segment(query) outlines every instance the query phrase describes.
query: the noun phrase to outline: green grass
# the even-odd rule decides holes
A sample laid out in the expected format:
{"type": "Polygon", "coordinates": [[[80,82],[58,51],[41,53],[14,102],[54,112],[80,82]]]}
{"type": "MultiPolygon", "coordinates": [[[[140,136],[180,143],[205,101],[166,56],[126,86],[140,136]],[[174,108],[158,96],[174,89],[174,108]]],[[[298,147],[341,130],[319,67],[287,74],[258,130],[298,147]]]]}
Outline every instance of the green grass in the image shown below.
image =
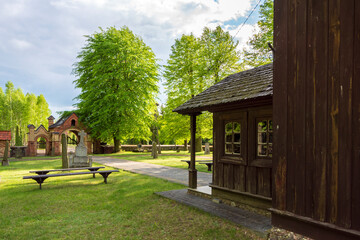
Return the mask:
{"type": "MultiPolygon", "coordinates": [[[[179,168],[186,169],[188,168],[188,164],[185,162],[181,162],[181,160],[190,160],[190,154],[186,151],[182,151],[178,152],[174,151],[162,151],[162,154],[159,154],[157,159],[153,159],[150,152],[137,153],[135,152],[123,152],[111,154],[97,154],[94,156],[106,156],[133,161],[142,162],[179,168]]],[[[207,160],[212,161],[212,155],[206,155],[202,152],[196,154],[196,160],[207,160]]],[[[206,165],[196,163],[196,169],[201,172],[208,172],[207,169],[208,169],[206,165]]]]}
{"type": "Polygon", "coordinates": [[[155,195],[154,192],[183,188],[183,186],[163,180],[142,175],[125,172],[113,173],[108,177],[108,184],[103,184],[103,179],[100,175],[93,179],[91,175],[85,175],[51,178],[47,179],[43,185],[43,190],[39,190],[38,184],[32,179],[22,180],[23,175],[29,175],[28,170],[61,168],[61,160],[54,160],[24,161],[10,162],[10,166],[0,167],[0,239],[262,239],[258,234],[224,220],[155,195]]]}

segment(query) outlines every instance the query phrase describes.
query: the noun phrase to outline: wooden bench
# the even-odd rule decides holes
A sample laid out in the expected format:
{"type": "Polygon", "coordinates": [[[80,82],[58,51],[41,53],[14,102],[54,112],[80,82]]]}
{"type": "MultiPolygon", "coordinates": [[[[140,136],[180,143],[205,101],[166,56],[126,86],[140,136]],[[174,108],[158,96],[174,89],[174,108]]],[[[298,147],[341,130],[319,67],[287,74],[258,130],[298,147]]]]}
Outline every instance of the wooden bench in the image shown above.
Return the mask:
{"type": "MultiPolygon", "coordinates": [[[[39,175],[45,175],[50,172],[65,171],[69,171],[82,170],[86,170],[93,171],[91,172],[97,171],[101,168],[106,168],[104,167],[83,167],[81,168],[74,168],[60,169],[44,170],[37,170],[29,171],[29,173],[35,173],[39,175]]],[[[95,173],[93,173],[93,178],[95,178],[95,173]]]]}
{"type": "Polygon", "coordinates": [[[42,184],[47,178],[52,177],[69,176],[78,175],[89,174],[93,174],[98,173],[103,176],[104,180],[104,181],[107,185],[107,177],[113,172],[119,172],[119,170],[102,170],[104,171],[99,171],[81,172],[76,172],[57,174],[50,174],[38,175],[28,176],[24,176],[23,179],[32,179],[36,181],[40,186],[40,189],[42,189],[42,184]]]}
{"type": "Polygon", "coordinates": [[[202,162],[199,164],[203,164],[207,165],[208,169],[208,171],[212,171],[213,162],[202,162]]]}
{"type": "MultiPolygon", "coordinates": [[[[208,167],[208,171],[211,171],[211,166],[213,165],[212,160],[196,160],[198,161],[194,161],[201,164],[206,164],[208,167]]],[[[182,162],[186,162],[188,164],[188,168],[190,168],[190,160],[181,160],[182,162]]]]}

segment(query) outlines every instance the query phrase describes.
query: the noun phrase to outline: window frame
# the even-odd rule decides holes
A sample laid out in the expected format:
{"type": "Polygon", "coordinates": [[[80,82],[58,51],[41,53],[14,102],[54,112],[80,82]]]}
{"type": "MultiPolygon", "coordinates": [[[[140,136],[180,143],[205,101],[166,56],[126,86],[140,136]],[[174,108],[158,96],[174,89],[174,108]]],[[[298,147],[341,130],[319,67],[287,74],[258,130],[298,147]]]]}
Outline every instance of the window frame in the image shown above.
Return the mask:
{"type": "MultiPolygon", "coordinates": [[[[258,123],[262,120],[273,120],[272,110],[270,109],[263,109],[255,110],[256,109],[249,111],[249,130],[248,128],[249,134],[248,132],[249,137],[248,142],[249,140],[249,157],[248,161],[250,166],[261,167],[272,167],[272,157],[264,156],[258,156],[257,151],[258,151],[257,146],[258,148],[258,123]]],[[[273,123],[273,129],[274,127],[274,121],[273,123]]],[[[272,145],[273,147],[273,142],[272,145]]]]}
{"type": "Polygon", "coordinates": [[[242,153],[241,148],[241,137],[242,133],[241,128],[242,124],[238,121],[225,121],[224,123],[225,127],[224,132],[225,137],[224,138],[224,143],[225,147],[224,154],[227,155],[235,156],[240,155],[240,157],[242,153]],[[232,124],[231,128],[231,136],[232,138],[230,142],[228,141],[227,140],[227,133],[226,126],[231,123],[232,124]],[[235,124],[239,124],[240,126],[240,132],[235,132],[234,125],[235,124]],[[234,146],[236,145],[240,145],[240,151],[239,153],[235,153],[234,146]],[[227,145],[231,145],[230,144],[232,145],[232,151],[233,152],[229,153],[226,151],[227,145]],[[235,134],[236,134],[239,133],[240,135],[240,141],[236,142],[235,139],[235,134]]]}
{"type": "MultiPolygon", "coordinates": [[[[258,149],[259,145],[263,145],[267,146],[267,150],[270,145],[273,146],[273,142],[270,143],[269,138],[270,140],[270,134],[273,134],[273,129],[270,130],[269,127],[264,131],[259,132],[258,130],[258,126],[260,122],[266,121],[268,126],[270,126],[269,125],[270,120],[271,121],[273,122],[273,119],[268,117],[266,118],[256,118],[255,127],[256,125],[256,158],[259,159],[259,158],[272,159],[272,152],[270,157],[268,151],[268,149],[266,155],[261,155],[257,154],[259,153],[258,149]],[[259,142],[259,133],[266,133],[266,142],[260,143],[259,142]]],[[[273,125],[273,123],[271,124],[273,125]]]]}
{"type": "Polygon", "coordinates": [[[220,119],[219,123],[220,127],[217,133],[218,135],[218,141],[219,158],[219,162],[226,163],[245,165],[247,160],[247,111],[237,111],[235,112],[222,112],[219,117],[220,119]],[[225,125],[231,122],[236,122],[240,123],[240,154],[226,154],[225,152],[226,142],[225,125]]]}

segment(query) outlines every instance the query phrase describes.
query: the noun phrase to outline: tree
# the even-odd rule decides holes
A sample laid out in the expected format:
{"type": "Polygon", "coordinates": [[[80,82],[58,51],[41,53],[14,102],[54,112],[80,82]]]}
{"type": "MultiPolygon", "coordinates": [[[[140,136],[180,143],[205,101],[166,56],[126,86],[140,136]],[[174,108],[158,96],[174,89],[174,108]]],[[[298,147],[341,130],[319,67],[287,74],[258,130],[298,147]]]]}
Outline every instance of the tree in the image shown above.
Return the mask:
{"type": "Polygon", "coordinates": [[[260,19],[257,24],[259,31],[258,33],[253,35],[253,36],[248,42],[250,49],[245,48],[243,51],[244,59],[244,64],[251,67],[255,67],[263,65],[272,62],[273,58],[273,53],[267,43],[273,44],[273,23],[274,13],[273,4],[274,4],[273,0],[265,0],[263,4],[260,7],[259,15],[260,13],[260,19]]]}
{"type": "Polygon", "coordinates": [[[6,120],[5,109],[6,96],[1,87],[0,88],[0,129],[5,129],[6,120]]]}
{"type": "Polygon", "coordinates": [[[203,89],[204,85],[202,79],[199,82],[200,63],[200,42],[198,38],[191,34],[192,35],[183,35],[180,39],[176,39],[174,44],[171,48],[171,53],[166,65],[164,67],[164,77],[166,81],[165,83],[167,98],[166,106],[163,113],[163,138],[168,141],[188,139],[190,138],[189,125],[189,117],[180,115],[171,111],[185,102],[193,96],[199,93],[199,89],[203,89]]]}
{"type": "MultiPolygon", "coordinates": [[[[174,109],[196,95],[208,88],[228,75],[239,71],[241,66],[239,65],[240,55],[236,48],[238,43],[233,41],[229,33],[222,30],[220,26],[213,30],[205,28],[200,38],[197,38],[193,35],[184,35],[179,39],[175,40],[175,44],[171,47],[171,53],[166,65],[164,67],[164,74],[167,97],[167,101],[163,113],[161,120],[161,138],[168,141],[172,140],[177,143],[181,143],[190,138],[190,133],[189,129],[190,125],[189,117],[172,112],[173,108],[174,109]]],[[[212,114],[207,112],[197,117],[197,135],[207,138],[212,138],[212,114]]]]}
{"type": "Polygon", "coordinates": [[[120,140],[133,137],[141,137],[148,138],[150,131],[151,114],[155,106],[155,97],[158,91],[158,66],[153,51],[145,44],[141,38],[135,35],[126,26],[119,29],[112,27],[105,30],[100,28],[100,32],[96,32],[90,36],[86,36],[87,42],[78,56],[79,61],[74,64],[73,74],[78,78],[74,81],[77,88],[81,88],[81,93],[77,98],[79,101],[76,105],[79,109],[81,121],[89,128],[93,137],[103,140],[114,139],[115,151],[119,151],[120,140]]]}
{"type": "Polygon", "coordinates": [[[47,118],[50,116],[51,112],[49,109],[49,106],[45,99],[45,97],[41,94],[37,97],[36,106],[36,113],[38,117],[37,118],[37,123],[38,125],[42,125],[47,128],[48,127],[48,123],[47,118]]]}
{"type": "Polygon", "coordinates": [[[15,141],[16,137],[15,138],[16,129],[18,126],[19,138],[17,138],[22,140],[22,144],[20,142],[16,143],[22,145],[26,135],[25,134],[27,131],[27,127],[29,124],[33,124],[37,127],[41,122],[46,128],[47,124],[47,118],[51,113],[48,105],[43,95],[38,96],[38,97],[33,94],[27,93],[25,96],[20,88],[15,88],[12,82],[8,81],[6,85],[5,94],[0,87],[0,129],[11,130],[12,134],[12,145],[15,141]],[[40,105],[41,107],[41,111],[38,111],[40,105]]]}
{"type": "Polygon", "coordinates": [[[202,58],[204,59],[200,62],[206,66],[201,67],[203,71],[201,75],[208,83],[205,85],[210,86],[218,82],[227,76],[236,72],[240,71],[242,66],[239,62],[240,56],[240,52],[236,49],[239,41],[235,42],[229,32],[226,32],[219,26],[212,30],[209,28],[205,27],[201,36],[200,41],[202,47],[201,52],[202,58]]]}

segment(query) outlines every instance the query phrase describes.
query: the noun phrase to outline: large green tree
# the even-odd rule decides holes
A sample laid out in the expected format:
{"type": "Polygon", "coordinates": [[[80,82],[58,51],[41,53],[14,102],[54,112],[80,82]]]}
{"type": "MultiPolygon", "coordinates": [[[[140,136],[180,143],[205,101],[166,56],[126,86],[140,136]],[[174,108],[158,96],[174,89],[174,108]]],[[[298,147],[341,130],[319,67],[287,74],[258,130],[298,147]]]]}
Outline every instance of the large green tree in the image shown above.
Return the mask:
{"type": "MultiPolygon", "coordinates": [[[[174,44],[171,49],[171,53],[166,65],[164,67],[164,74],[167,97],[166,105],[163,110],[163,114],[161,120],[161,134],[160,139],[168,141],[173,141],[180,143],[190,138],[189,123],[189,117],[172,112],[172,110],[187,101],[193,96],[198,94],[222,79],[226,76],[240,70],[240,55],[236,48],[238,43],[233,40],[229,33],[222,30],[220,26],[213,30],[208,28],[204,28],[202,36],[198,38],[193,35],[183,35],[180,39],[176,39],[174,44]]],[[[212,114],[206,112],[198,117],[197,132],[198,136],[205,138],[212,138],[212,114]]]]}
{"type": "Polygon", "coordinates": [[[0,130],[11,130],[12,134],[12,144],[14,143],[15,137],[16,128],[18,128],[19,134],[21,139],[25,140],[28,125],[32,124],[36,126],[44,125],[44,127],[48,127],[48,123],[47,118],[51,113],[49,106],[45,99],[43,95],[37,96],[31,93],[24,95],[23,91],[19,88],[16,89],[12,82],[8,81],[5,85],[5,93],[0,87],[0,130]]]}
{"type": "Polygon", "coordinates": [[[126,138],[148,138],[150,135],[150,125],[155,106],[155,98],[158,91],[158,65],[154,54],[150,47],[146,45],[140,37],[135,35],[129,28],[125,27],[118,29],[112,27],[105,30],[101,29],[90,36],[86,36],[87,42],[78,56],[79,61],[74,64],[73,72],[77,78],[74,82],[77,88],[81,88],[81,93],[77,98],[79,101],[76,105],[79,109],[81,121],[90,128],[92,136],[104,140],[114,139],[115,151],[119,150],[120,141],[126,138]]]}
{"type": "Polygon", "coordinates": [[[198,38],[191,34],[192,35],[183,35],[180,39],[176,39],[174,44],[171,48],[171,53],[166,65],[164,67],[164,74],[167,99],[166,105],[163,110],[162,127],[162,134],[161,139],[169,142],[177,140],[177,143],[186,139],[189,139],[190,135],[189,130],[189,117],[180,115],[171,111],[186,101],[199,92],[199,88],[204,88],[203,80],[199,81],[200,61],[200,42],[198,38]]]}
{"type": "Polygon", "coordinates": [[[248,43],[248,47],[243,49],[244,64],[251,67],[255,67],[263,65],[272,62],[273,58],[273,53],[267,43],[273,44],[273,32],[274,4],[273,0],[265,0],[263,4],[260,7],[259,13],[260,15],[259,20],[257,23],[258,29],[259,27],[259,32],[253,35],[250,39],[248,43]]]}
{"type": "Polygon", "coordinates": [[[218,82],[227,76],[235,72],[238,72],[242,67],[239,62],[240,56],[240,52],[237,50],[238,42],[233,40],[233,38],[230,33],[225,31],[219,26],[212,30],[212,29],[205,27],[202,34],[200,39],[201,47],[201,55],[202,59],[201,64],[203,65],[201,68],[203,72],[201,72],[201,77],[205,78],[207,87],[212,85],[218,82]]]}

